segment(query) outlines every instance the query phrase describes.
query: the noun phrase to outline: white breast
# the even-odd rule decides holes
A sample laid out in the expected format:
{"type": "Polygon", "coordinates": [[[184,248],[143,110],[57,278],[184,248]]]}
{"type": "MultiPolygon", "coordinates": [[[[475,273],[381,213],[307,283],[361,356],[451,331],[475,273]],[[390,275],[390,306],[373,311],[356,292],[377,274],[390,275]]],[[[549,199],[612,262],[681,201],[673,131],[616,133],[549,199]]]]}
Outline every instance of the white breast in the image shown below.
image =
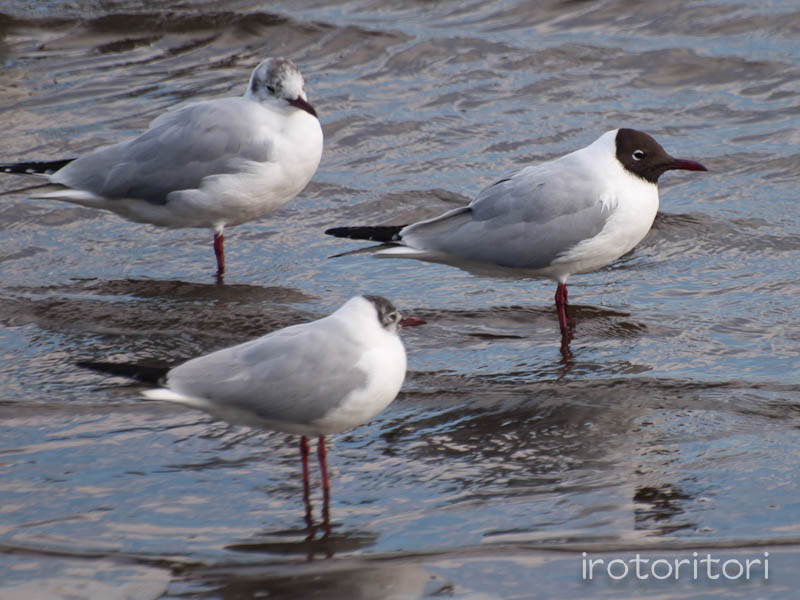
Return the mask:
{"type": "Polygon", "coordinates": [[[632,249],[646,236],[652,225],[659,207],[658,185],[646,181],[626,171],[615,159],[606,166],[612,176],[607,178],[608,187],[601,195],[602,209],[610,211],[610,215],[603,228],[598,234],[577,244],[571,249],[555,260],[549,270],[553,278],[563,282],[571,274],[591,272],[608,265],[632,249]]]}
{"type": "Polygon", "coordinates": [[[406,355],[402,342],[396,334],[392,334],[380,328],[377,334],[381,338],[379,344],[370,344],[370,349],[365,351],[358,363],[358,367],[368,373],[367,384],[349,394],[338,406],[311,424],[321,431],[332,433],[344,431],[368,421],[388,406],[398,394],[404,380],[406,371],[406,355]]]}

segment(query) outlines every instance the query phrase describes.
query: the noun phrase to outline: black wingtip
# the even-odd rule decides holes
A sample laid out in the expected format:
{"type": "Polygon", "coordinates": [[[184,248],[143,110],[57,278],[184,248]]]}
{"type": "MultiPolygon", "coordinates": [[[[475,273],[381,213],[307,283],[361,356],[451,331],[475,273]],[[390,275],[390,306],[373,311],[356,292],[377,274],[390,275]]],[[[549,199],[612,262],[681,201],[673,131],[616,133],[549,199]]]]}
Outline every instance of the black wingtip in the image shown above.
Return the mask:
{"type": "Polygon", "coordinates": [[[14,163],[0,165],[0,172],[12,174],[31,175],[46,175],[54,173],[62,168],[74,160],[73,158],[48,161],[29,161],[14,163]]]}
{"type": "Polygon", "coordinates": [[[401,241],[400,231],[407,225],[398,225],[394,226],[368,226],[338,227],[327,229],[324,234],[342,238],[373,241],[378,242],[397,242],[401,241]]]}
{"type": "Polygon", "coordinates": [[[169,370],[169,367],[159,366],[143,365],[128,363],[118,363],[91,361],[78,361],[76,365],[83,368],[106,374],[125,377],[145,383],[156,385],[162,382],[169,370]]]}

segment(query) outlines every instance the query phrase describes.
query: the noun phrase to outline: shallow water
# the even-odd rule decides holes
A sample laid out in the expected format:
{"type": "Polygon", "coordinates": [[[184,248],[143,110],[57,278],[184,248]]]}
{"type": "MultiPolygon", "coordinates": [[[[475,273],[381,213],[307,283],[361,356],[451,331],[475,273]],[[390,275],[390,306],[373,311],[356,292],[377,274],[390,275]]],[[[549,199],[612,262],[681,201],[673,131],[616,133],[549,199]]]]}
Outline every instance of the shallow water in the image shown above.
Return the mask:
{"type": "MultiPolygon", "coordinates": [[[[322,164],[309,188],[275,216],[225,231],[229,269],[224,287],[215,285],[210,231],[158,229],[126,222],[112,215],[13,194],[1,197],[0,306],[0,598],[586,598],[795,598],[800,554],[800,358],[800,219],[797,208],[800,173],[800,12],[795,2],[423,2],[202,2],[9,0],[0,9],[2,160],[72,156],[134,134],[170,105],[242,92],[253,65],[267,55],[290,55],[302,69],[326,136],[322,164]],[[650,131],[672,154],[702,161],[711,173],[669,172],[661,181],[662,210],[651,233],[635,250],[604,270],[570,279],[571,316],[577,323],[570,357],[561,353],[551,282],[483,279],[444,266],[372,259],[364,254],[328,258],[361,245],[321,234],[331,225],[408,222],[461,204],[510,169],[572,151],[618,125],[650,131]],[[287,325],[322,316],[359,292],[379,293],[429,323],[405,332],[410,371],[401,396],[371,423],[331,439],[332,529],[329,540],[305,527],[295,438],[227,426],[198,413],[139,399],[137,387],[78,369],[81,358],[171,364],[287,325]],[[769,570],[738,577],[681,576],[615,579],[599,567],[590,581],[584,574],[586,559],[631,560],[637,555],[671,562],[711,557],[733,561],[769,560],[769,570]]],[[[22,179],[5,177],[0,191],[22,186],[22,179]]]]}

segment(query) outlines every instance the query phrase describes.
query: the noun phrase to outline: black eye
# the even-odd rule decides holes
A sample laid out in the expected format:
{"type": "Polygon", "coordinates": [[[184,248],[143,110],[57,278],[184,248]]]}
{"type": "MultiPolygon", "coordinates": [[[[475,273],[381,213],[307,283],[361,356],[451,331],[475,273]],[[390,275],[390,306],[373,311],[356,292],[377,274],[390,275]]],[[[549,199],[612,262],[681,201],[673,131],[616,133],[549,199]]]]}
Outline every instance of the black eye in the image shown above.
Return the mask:
{"type": "Polygon", "coordinates": [[[632,158],[636,161],[638,161],[642,159],[646,156],[645,152],[641,150],[635,150],[632,155],[632,158]]]}
{"type": "Polygon", "coordinates": [[[267,84],[265,87],[271,94],[275,94],[275,90],[276,91],[274,86],[267,84]]]}

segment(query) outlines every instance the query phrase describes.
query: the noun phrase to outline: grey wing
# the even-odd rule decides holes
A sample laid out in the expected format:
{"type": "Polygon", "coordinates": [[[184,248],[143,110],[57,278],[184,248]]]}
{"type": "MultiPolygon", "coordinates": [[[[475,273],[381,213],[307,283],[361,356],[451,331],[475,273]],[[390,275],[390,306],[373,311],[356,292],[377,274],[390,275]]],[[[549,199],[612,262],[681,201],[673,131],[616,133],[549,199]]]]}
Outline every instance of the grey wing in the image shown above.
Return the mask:
{"type": "Polygon", "coordinates": [[[547,165],[528,167],[513,173],[484,189],[467,208],[454,210],[437,219],[410,226],[402,232],[403,240],[413,247],[439,251],[467,260],[491,263],[513,268],[539,269],[547,266],[582,240],[595,236],[603,228],[611,212],[604,196],[604,189],[601,182],[574,177],[557,177],[547,165]]]}
{"type": "Polygon", "coordinates": [[[243,410],[267,421],[306,424],[322,417],[350,392],[364,386],[367,381],[367,374],[356,366],[363,350],[337,323],[324,320],[287,328],[249,342],[192,360],[170,371],[168,378],[168,387],[180,393],[209,400],[215,405],[243,410]]]}
{"type": "Polygon", "coordinates": [[[166,204],[170,192],[199,188],[204,177],[235,172],[241,169],[243,161],[265,162],[270,160],[274,151],[274,143],[267,137],[255,133],[264,129],[256,126],[252,107],[242,98],[229,98],[193,104],[164,114],[153,122],[149,129],[133,140],[98,149],[74,161],[55,174],[51,181],[108,198],[139,198],[155,204],[166,204]]]}

